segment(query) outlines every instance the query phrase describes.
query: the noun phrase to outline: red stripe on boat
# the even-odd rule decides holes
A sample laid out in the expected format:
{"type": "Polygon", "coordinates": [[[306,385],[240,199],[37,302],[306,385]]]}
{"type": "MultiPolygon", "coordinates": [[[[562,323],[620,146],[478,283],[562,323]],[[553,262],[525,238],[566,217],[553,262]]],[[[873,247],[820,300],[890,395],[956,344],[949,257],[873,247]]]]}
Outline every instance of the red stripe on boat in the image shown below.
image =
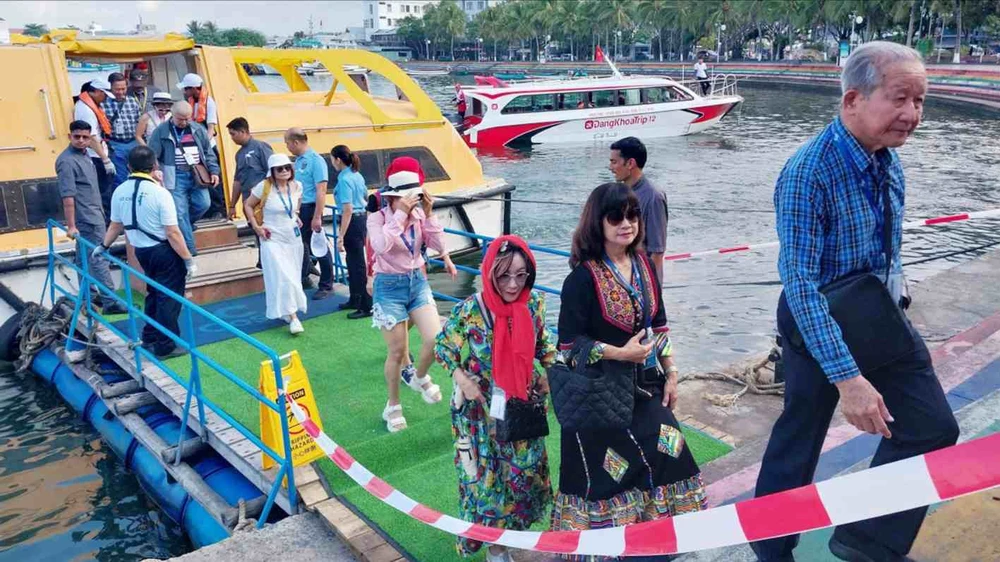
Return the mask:
{"type": "Polygon", "coordinates": [[[700,114],[701,115],[690,123],[693,124],[709,121],[723,116],[732,104],[728,103],[724,103],[720,104],[694,108],[689,108],[684,110],[700,114]]]}
{"type": "Polygon", "coordinates": [[[580,535],[580,531],[549,531],[542,532],[536,545],[535,550],[546,552],[565,553],[570,553],[574,551],[578,548],[580,535]]]}
{"type": "Polygon", "coordinates": [[[523,136],[533,132],[550,126],[559,122],[542,122],[540,123],[531,123],[501,126],[478,131],[477,138],[474,146],[504,146],[523,136]]]}
{"type": "Polygon", "coordinates": [[[1000,485],[1000,432],[990,436],[960,444],[946,449],[925,454],[925,461],[933,483],[941,499],[944,500],[965,494],[975,490],[1000,485]]]}
{"type": "Polygon", "coordinates": [[[385,500],[394,490],[394,488],[378,477],[373,476],[369,483],[364,486],[368,491],[380,499],[385,500]]]}
{"type": "Polygon", "coordinates": [[[625,541],[625,547],[623,555],[628,556],[651,555],[662,553],[675,553],[677,549],[677,538],[673,518],[662,518],[658,520],[626,526],[624,531],[625,541]]]}
{"type": "Polygon", "coordinates": [[[799,532],[803,530],[827,527],[831,525],[831,520],[818,493],[815,484],[738,503],[735,507],[743,530],[748,541],[754,541],[766,537],[780,536],[799,532]]]}

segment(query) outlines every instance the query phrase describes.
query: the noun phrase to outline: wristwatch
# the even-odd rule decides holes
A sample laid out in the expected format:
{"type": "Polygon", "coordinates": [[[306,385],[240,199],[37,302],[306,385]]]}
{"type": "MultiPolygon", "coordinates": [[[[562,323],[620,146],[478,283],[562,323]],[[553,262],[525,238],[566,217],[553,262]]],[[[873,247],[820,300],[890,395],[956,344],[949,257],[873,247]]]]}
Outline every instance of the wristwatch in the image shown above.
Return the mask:
{"type": "Polygon", "coordinates": [[[679,371],[678,367],[671,365],[671,366],[667,368],[667,372],[670,373],[678,373],[679,371]]]}

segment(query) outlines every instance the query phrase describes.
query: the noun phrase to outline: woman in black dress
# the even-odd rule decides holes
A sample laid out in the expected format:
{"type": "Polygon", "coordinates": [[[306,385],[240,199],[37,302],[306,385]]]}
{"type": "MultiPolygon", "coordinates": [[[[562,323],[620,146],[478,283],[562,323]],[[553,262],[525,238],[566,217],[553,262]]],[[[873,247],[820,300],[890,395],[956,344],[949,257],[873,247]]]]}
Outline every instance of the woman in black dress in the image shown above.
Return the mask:
{"type": "Polygon", "coordinates": [[[642,249],[643,232],[639,203],[631,189],[620,183],[607,183],[596,188],[589,196],[573,238],[571,264],[573,269],[563,284],[558,330],[561,356],[567,360],[577,338],[585,337],[598,342],[587,359],[590,364],[606,359],[642,364],[636,378],[633,416],[630,428],[572,432],[563,430],[559,490],[554,501],[552,530],[582,530],[624,525],[706,509],[706,495],[697,464],[687,447],[671,409],[677,398],[677,370],[673,362],[659,280],[642,249]]]}

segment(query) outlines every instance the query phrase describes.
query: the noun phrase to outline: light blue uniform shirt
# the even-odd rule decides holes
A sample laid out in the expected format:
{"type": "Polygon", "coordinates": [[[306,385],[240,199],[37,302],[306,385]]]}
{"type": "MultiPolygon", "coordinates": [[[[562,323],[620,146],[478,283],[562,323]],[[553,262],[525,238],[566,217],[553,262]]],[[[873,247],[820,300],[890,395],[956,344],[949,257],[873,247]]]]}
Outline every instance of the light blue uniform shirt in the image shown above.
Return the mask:
{"type": "Polygon", "coordinates": [[[364,211],[366,207],[367,189],[366,183],[361,173],[353,171],[349,166],[339,172],[334,194],[340,212],[343,213],[345,204],[351,204],[355,213],[364,211]]]}
{"type": "Polygon", "coordinates": [[[303,188],[302,201],[305,204],[315,203],[316,199],[316,187],[319,182],[329,182],[329,174],[326,162],[314,149],[310,148],[295,160],[295,179],[301,183],[303,188]]]}

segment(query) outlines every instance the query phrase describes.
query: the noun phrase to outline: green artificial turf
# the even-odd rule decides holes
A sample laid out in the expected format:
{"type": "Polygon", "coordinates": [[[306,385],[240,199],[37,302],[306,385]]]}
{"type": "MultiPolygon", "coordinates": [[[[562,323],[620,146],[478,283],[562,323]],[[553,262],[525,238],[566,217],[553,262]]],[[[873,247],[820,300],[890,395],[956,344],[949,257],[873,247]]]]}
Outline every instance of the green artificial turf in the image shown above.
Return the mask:
{"type": "MultiPolygon", "coordinates": [[[[433,405],[425,404],[418,394],[403,386],[400,394],[409,429],[389,435],[380,416],[387,396],[382,371],[385,354],[384,341],[368,320],[347,320],[344,312],[304,320],[305,333],[294,338],[284,326],[253,335],[280,355],[296,349],[302,357],[319,408],[325,432],[367,468],[415,500],[445,513],[456,514],[458,501],[449,408],[452,386],[446,373],[436,364],[430,372],[442,389],[443,401],[433,405]]],[[[413,520],[386,506],[348,479],[332,462],[324,458],[318,463],[336,494],[349,501],[418,560],[437,561],[458,560],[452,537],[413,520]]],[[[207,397],[259,435],[258,403],[229,380],[201,364],[202,384],[207,397]]],[[[237,340],[223,341],[199,349],[256,388],[262,354],[237,340]]],[[[730,446],[685,426],[684,435],[698,463],[705,463],[729,452],[730,446]]],[[[551,435],[546,439],[554,488],[557,484],[560,446],[556,420],[550,412],[551,435]]],[[[184,377],[190,369],[190,358],[182,357],[167,362],[184,377]]],[[[418,350],[419,337],[414,329],[411,333],[411,350],[418,350]]],[[[548,522],[540,522],[537,527],[542,530],[548,522]]]]}

